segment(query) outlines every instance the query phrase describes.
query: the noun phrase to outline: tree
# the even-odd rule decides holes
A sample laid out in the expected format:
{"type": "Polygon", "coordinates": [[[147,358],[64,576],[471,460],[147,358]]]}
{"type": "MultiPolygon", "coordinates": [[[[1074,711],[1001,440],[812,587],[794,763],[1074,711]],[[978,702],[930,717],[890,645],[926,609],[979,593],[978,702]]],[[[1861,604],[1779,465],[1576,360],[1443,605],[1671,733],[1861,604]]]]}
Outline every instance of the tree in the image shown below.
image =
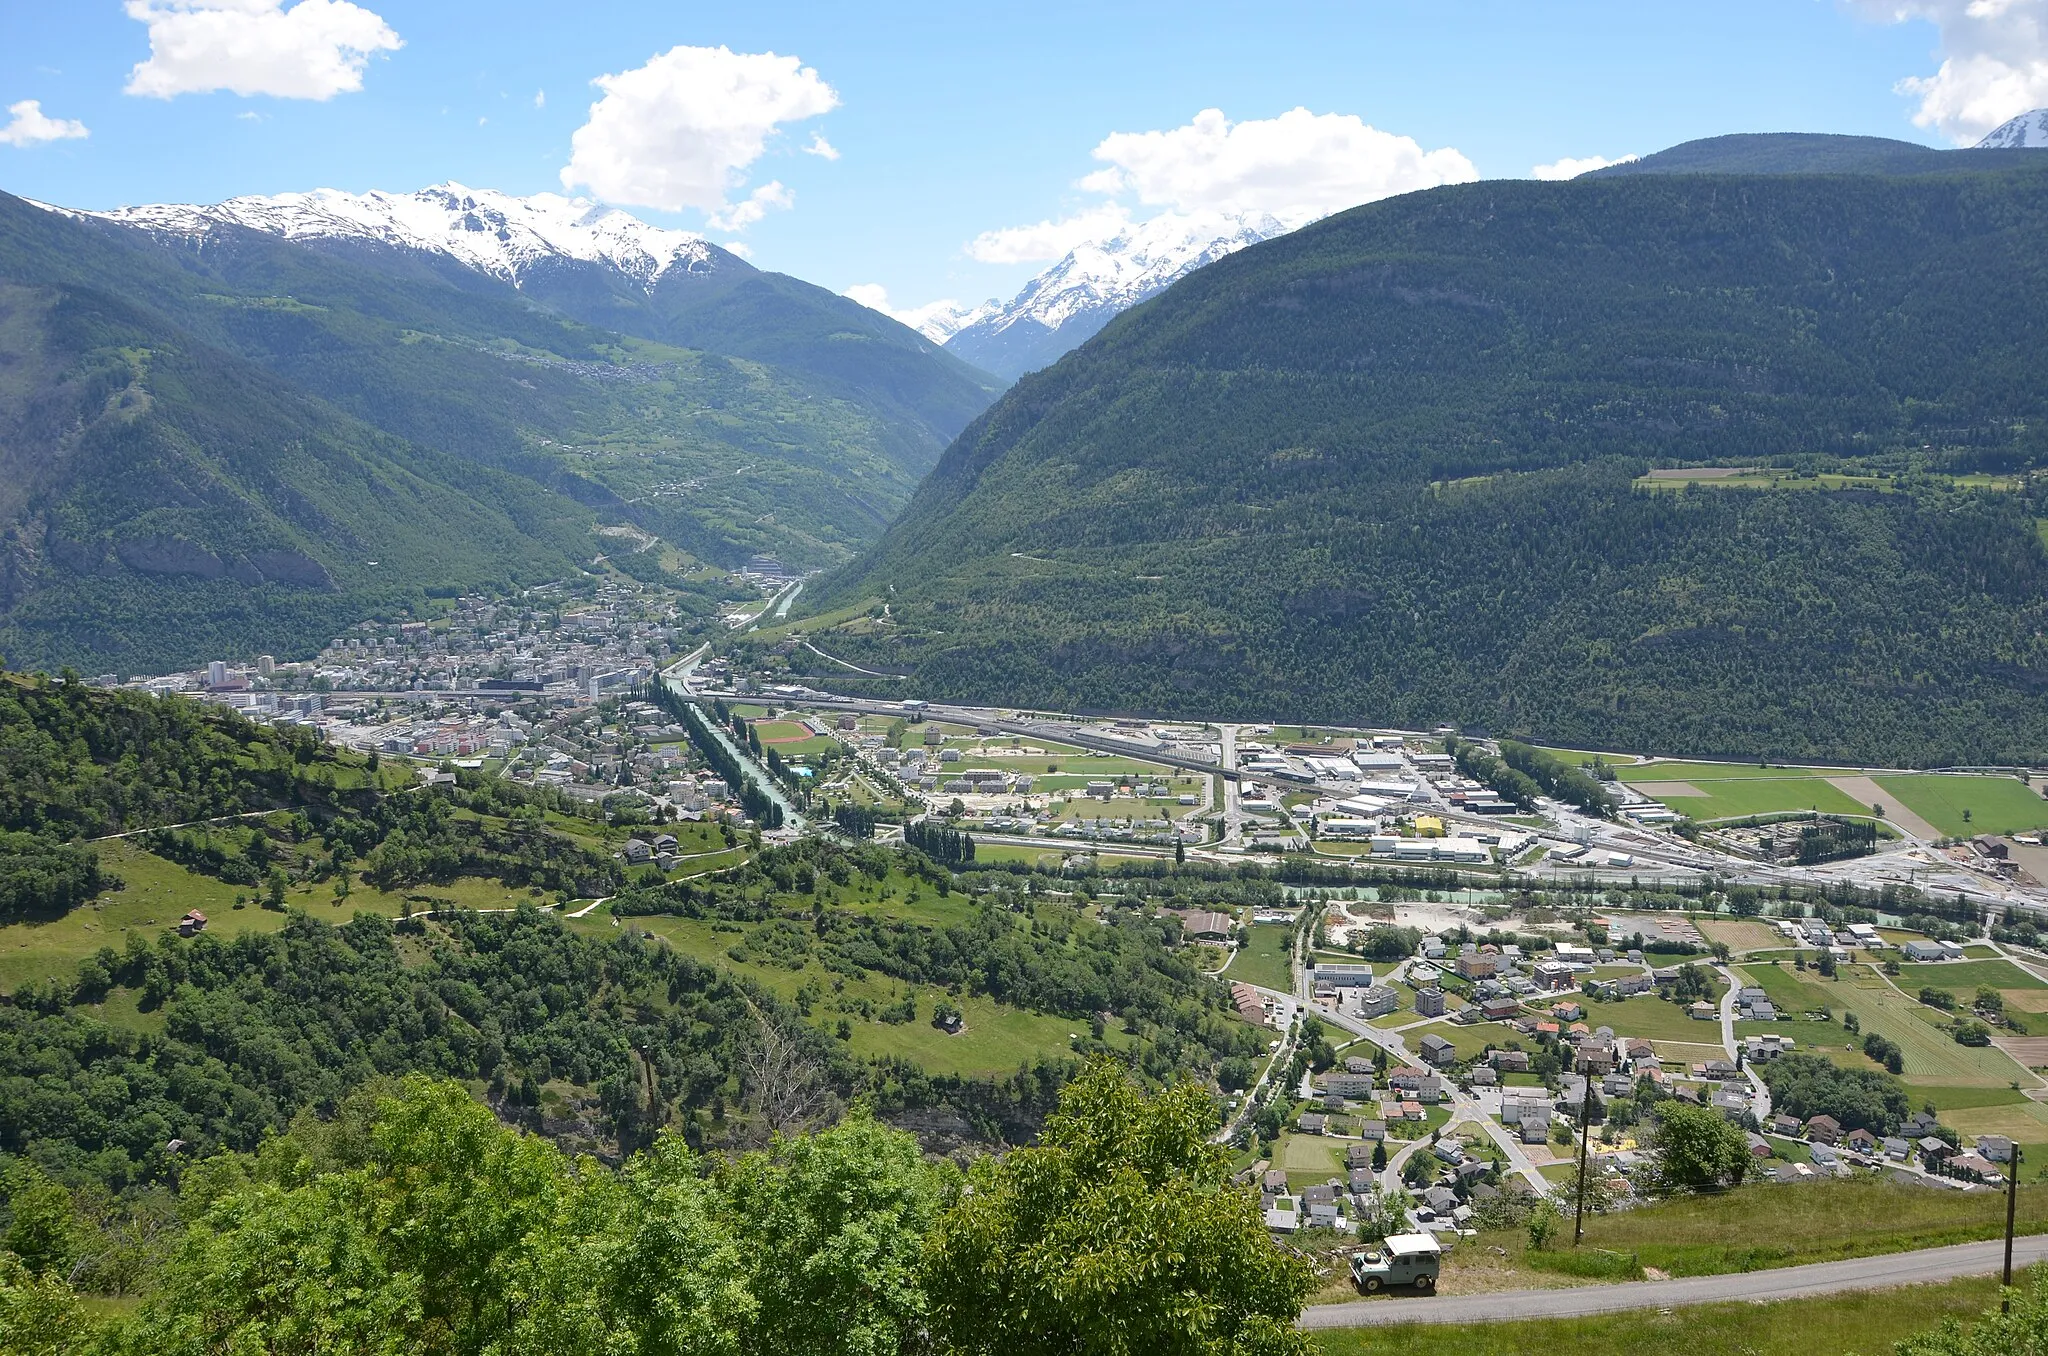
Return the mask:
{"type": "Polygon", "coordinates": [[[15,1356],[71,1356],[88,1349],[89,1326],[77,1296],[61,1277],[33,1272],[22,1260],[0,1250],[0,1350],[15,1356]]]}
{"type": "Polygon", "coordinates": [[[1669,1189],[1698,1191],[1740,1182],[1752,1163],[1743,1132],[1715,1110],[1672,1100],[1659,1104],[1655,1148],[1660,1182],[1669,1189]]]}
{"type": "Polygon", "coordinates": [[[925,1254],[933,1334],[943,1346],[967,1356],[1201,1356],[1211,1353],[1304,1356],[1311,1348],[1292,1324],[1315,1280],[1307,1263],[1278,1251],[1263,1227],[1255,1197],[1228,1184],[1228,1151],[1207,1141],[1214,1120],[1210,1100],[1199,1086],[1183,1081],[1150,1098],[1116,1062],[1099,1058],[1066,1088],[1037,1145],[976,1163],[966,1192],[927,1239],[925,1254]]]}
{"type": "Polygon", "coordinates": [[[78,1254],[78,1222],[71,1192],[31,1168],[9,1199],[11,1221],[0,1241],[7,1251],[14,1253],[31,1272],[63,1274],[78,1254]]]}
{"type": "Polygon", "coordinates": [[[750,1353],[787,1353],[791,1356],[893,1356],[923,1328],[928,1314],[920,1261],[923,1240],[957,1182],[951,1165],[927,1165],[913,1137],[880,1124],[863,1104],[838,1125],[816,1134],[778,1140],[770,1149],[741,1155],[715,1179],[747,1266],[747,1285],[758,1308],[741,1328],[741,1348],[750,1353]]]}
{"type": "Polygon", "coordinates": [[[1376,1141],[1374,1147],[1372,1158],[1372,1168],[1375,1173],[1381,1172],[1385,1169],[1388,1159],[1384,1141],[1376,1141]]]}

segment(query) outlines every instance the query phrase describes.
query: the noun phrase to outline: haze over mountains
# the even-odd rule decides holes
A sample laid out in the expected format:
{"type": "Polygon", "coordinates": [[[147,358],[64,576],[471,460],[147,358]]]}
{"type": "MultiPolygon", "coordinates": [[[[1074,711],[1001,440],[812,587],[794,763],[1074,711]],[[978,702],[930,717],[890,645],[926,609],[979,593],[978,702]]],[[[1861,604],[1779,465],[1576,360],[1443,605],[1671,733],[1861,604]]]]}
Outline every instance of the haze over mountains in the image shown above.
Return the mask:
{"type": "MultiPolygon", "coordinates": [[[[841,660],[911,675],[920,694],[1063,708],[1476,724],[1570,743],[1939,763],[2048,757],[2048,555],[2043,481],[2017,473],[2048,464],[2041,316],[2048,307],[2048,158],[2028,149],[1939,152],[1878,138],[1719,137],[1569,183],[1497,181],[1435,189],[1358,208],[1226,257],[1115,320],[1065,362],[1023,379],[955,444],[878,546],[804,598],[814,609],[864,612],[814,639],[841,660]],[[1651,468],[1766,463],[1810,472],[1790,488],[1660,488],[1638,481],[1651,468]]],[[[822,681],[900,690],[802,660],[822,681]]]]}

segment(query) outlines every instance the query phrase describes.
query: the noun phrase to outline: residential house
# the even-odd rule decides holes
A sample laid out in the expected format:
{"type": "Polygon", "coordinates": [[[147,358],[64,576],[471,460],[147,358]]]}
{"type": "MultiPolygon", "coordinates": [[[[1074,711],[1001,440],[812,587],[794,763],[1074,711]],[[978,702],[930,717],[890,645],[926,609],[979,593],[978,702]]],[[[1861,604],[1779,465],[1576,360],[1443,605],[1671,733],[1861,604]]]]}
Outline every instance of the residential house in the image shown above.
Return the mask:
{"type": "Polygon", "coordinates": [[[1472,1070],[1468,1081],[1472,1087],[1493,1087],[1499,1083],[1499,1075],[1493,1067],[1481,1065],[1472,1070]]]}
{"type": "Polygon", "coordinates": [[[1439,1068],[1447,1066],[1455,1062],[1457,1055],[1455,1046],[1440,1036],[1432,1033],[1424,1035],[1418,1043],[1418,1047],[1421,1058],[1430,1064],[1439,1068]]]}
{"type": "Polygon", "coordinates": [[[1487,1020],[1500,1021],[1513,1017],[1520,1008],[1520,1001],[1513,997],[1504,996],[1485,999],[1480,1005],[1481,1016],[1487,1020]]]}
{"type": "Polygon", "coordinates": [[[1328,1118],[1322,1113],[1305,1113],[1299,1119],[1298,1126],[1300,1131],[1305,1134],[1321,1135],[1326,1132],[1328,1118]]]}
{"type": "Polygon", "coordinates": [[[1811,1142],[1829,1146],[1837,1144],[1841,1138],[1842,1130],[1839,1122],[1830,1116],[1823,1114],[1808,1119],[1805,1125],[1806,1135],[1811,1142]]]}
{"type": "Polygon", "coordinates": [[[1263,1174],[1262,1183],[1262,1189],[1265,1194],[1285,1194],[1288,1187],[1286,1173],[1278,1169],[1270,1169],[1263,1174]]]}
{"type": "Polygon", "coordinates": [[[1687,1009],[1688,1014],[1693,1020],[1710,1021],[1717,1020],[1719,1015],[1718,1008],[1713,1004],[1701,1000],[1690,1004],[1687,1009]]]}
{"type": "Polygon", "coordinates": [[[1374,1079],[1370,1073],[1361,1074],[1333,1071],[1323,1076],[1322,1085],[1324,1093],[1344,1098],[1360,1098],[1370,1096],[1374,1087],[1374,1079]]]}
{"type": "Polygon", "coordinates": [[[1401,996],[1398,990],[1385,986],[1376,986],[1366,990],[1358,997],[1356,1009],[1359,1015],[1368,1018],[1384,1015],[1398,1010],[1401,996]]]}
{"type": "Polygon", "coordinates": [[[1460,956],[1456,964],[1457,973],[1462,977],[1469,980],[1477,980],[1493,977],[1498,971],[1498,958],[1494,956],[1473,954],[1460,956]]]}
{"type": "Polygon", "coordinates": [[[2014,1142],[2006,1136],[1993,1134],[1977,1136],[1976,1141],[1976,1151],[1983,1158],[1994,1163],[2008,1163],[2012,1161],[2014,1149],[2014,1142]]]}
{"type": "Polygon", "coordinates": [[[1387,1136],[1387,1129],[1385,1121],[1375,1119],[1358,1122],[1358,1132],[1361,1138],[1368,1141],[1384,1141],[1387,1136]]]}
{"type": "Polygon", "coordinates": [[[1996,1165],[1978,1153],[1972,1151],[1952,1155],[1947,1158],[1941,1170],[1948,1175],[1981,1182],[2003,1182],[2003,1177],[1996,1165]]]}
{"type": "Polygon", "coordinates": [[[1391,1070],[1388,1076],[1388,1086],[1395,1091],[1411,1094],[1417,1100],[1435,1101],[1440,1099],[1441,1077],[1435,1070],[1411,1066],[1402,1066],[1391,1070]]]}
{"type": "Polygon", "coordinates": [[[1493,1068],[1502,1073],[1527,1072],[1529,1067],[1529,1056],[1524,1050],[1494,1049],[1488,1052],[1488,1059],[1493,1068]]]}
{"type": "Polygon", "coordinates": [[[1843,1145],[1853,1152],[1864,1154],[1871,1154],[1877,1152],[1878,1138],[1867,1129],[1859,1127],[1848,1132],[1841,1141],[1843,1145]]]}
{"type": "Polygon", "coordinates": [[[1421,1016],[1443,1016],[1447,1007],[1445,992],[1439,987],[1431,986],[1416,990],[1413,1009],[1421,1016]]]}
{"type": "Polygon", "coordinates": [[[1782,1112],[1773,1114],[1768,1123],[1771,1132],[1788,1137],[1799,1138],[1804,1124],[1797,1118],[1782,1112]]]}
{"type": "Polygon", "coordinates": [[[1916,1146],[1924,1163],[1931,1167],[1936,1166],[1956,1153],[1955,1148],[1937,1137],[1930,1135],[1918,1139],[1916,1146]]]}
{"type": "Polygon", "coordinates": [[[1909,1140],[1895,1136],[1885,1138],[1880,1142],[1886,1158],[1904,1162],[1910,1155],[1913,1146],[1909,1140]]]}
{"type": "Polygon", "coordinates": [[[1345,1159],[1347,1169],[1354,1169],[1369,1167],[1371,1162],[1372,1150],[1364,1145],[1356,1144],[1347,1146],[1345,1159]]]}
{"type": "Polygon", "coordinates": [[[1739,1122],[1750,1109],[1748,1096],[1731,1088],[1724,1088],[1714,1092],[1709,1103],[1729,1120],[1739,1122]]]}

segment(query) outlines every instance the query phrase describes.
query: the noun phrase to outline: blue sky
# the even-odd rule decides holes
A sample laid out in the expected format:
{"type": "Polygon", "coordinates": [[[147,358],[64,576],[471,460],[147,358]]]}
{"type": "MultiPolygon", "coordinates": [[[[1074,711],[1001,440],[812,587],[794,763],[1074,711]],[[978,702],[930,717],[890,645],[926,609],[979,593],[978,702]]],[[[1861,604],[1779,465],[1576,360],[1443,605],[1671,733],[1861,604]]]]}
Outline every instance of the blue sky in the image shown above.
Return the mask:
{"type": "MultiPolygon", "coordinates": [[[[520,193],[563,190],[562,171],[573,164],[581,186],[651,220],[742,243],[756,262],[836,288],[879,283],[895,305],[1009,293],[1044,264],[1067,222],[1112,210],[1129,216],[1222,203],[1213,163],[1185,164],[1172,138],[1131,142],[1137,161],[1092,155],[1112,133],[1173,132],[1211,108],[1247,134],[1232,154],[1284,164],[1236,164],[1232,206],[1292,192],[1286,176],[1327,174],[1317,158],[1451,150],[1482,177],[1527,176],[1538,163],[1652,151],[1691,138],[1733,131],[1824,130],[1956,145],[2048,97],[2048,0],[1969,7],[1964,0],[1719,0],[1715,3],[1528,3],[931,5],[592,3],[448,0],[13,0],[0,7],[0,106],[14,113],[0,143],[0,189],[90,209],[322,187],[405,190],[448,179],[520,193]],[[987,233],[1035,223],[1050,231],[991,240],[987,233]],[[1321,119],[1267,124],[1299,106],[1321,119]],[[1098,177],[1122,164],[1121,192],[1098,177]],[[1393,136],[1368,144],[1361,123],[1393,136]]],[[[1350,191],[1342,165],[1335,181],[1297,199],[1319,211],[1350,191]]]]}

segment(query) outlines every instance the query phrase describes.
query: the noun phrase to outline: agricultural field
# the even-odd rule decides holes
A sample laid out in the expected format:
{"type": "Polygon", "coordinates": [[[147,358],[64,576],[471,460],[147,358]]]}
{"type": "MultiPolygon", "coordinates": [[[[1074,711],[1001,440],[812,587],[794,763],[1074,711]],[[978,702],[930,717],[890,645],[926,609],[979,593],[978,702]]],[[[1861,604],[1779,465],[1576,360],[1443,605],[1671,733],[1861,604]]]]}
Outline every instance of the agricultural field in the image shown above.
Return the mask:
{"type": "Polygon", "coordinates": [[[2029,991],[2048,993],[2048,982],[2003,959],[1902,964],[1896,983],[1909,993],[1916,993],[1921,986],[1933,986],[1947,989],[1966,999],[1982,986],[1998,989],[2009,999],[2026,996],[2029,991]]]}
{"type": "Polygon", "coordinates": [[[2011,776],[1926,774],[1920,775],[1881,776],[1874,779],[1885,792],[1947,836],[1962,837],[1978,834],[2009,834],[2048,826],[2048,802],[2035,790],[2011,776]]]}
{"type": "MultiPolygon", "coordinates": [[[[1745,776],[1715,777],[1696,775],[1685,777],[1626,777],[1631,785],[1698,821],[1710,821],[1770,814],[1816,811],[1833,814],[1868,816],[1870,810],[1821,777],[1813,775],[1745,776]]],[[[1744,771],[1762,773],[1764,769],[1750,768],[1744,771]]],[[[1640,773],[1640,767],[1625,770],[1640,773]]]]}
{"type": "Polygon", "coordinates": [[[1634,489],[1674,492],[1690,486],[1718,489],[1776,489],[1817,491],[1872,490],[1882,493],[1894,492],[1893,482],[1887,475],[1826,472],[1805,474],[1789,469],[1762,467],[1731,468],[1725,467],[1701,467],[1654,471],[1633,481],[1634,489]]]}
{"type": "MultiPolygon", "coordinates": [[[[1683,1008],[1665,999],[1648,996],[1636,996],[1617,1002],[1586,1003],[1583,1021],[1591,1027],[1608,1026],[1619,1036],[1665,1041],[1719,1045],[1720,1029],[1718,1020],[1704,1021],[1691,1018],[1683,1008]]],[[[1718,1003],[1718,995],[1709,1001],[1718,1003]]]]}
{"type": "Polygon", "coordinates": [[[1940,1027],[1948,1015],[1918,1003],[1868,969],[1858,969],[1833,987],[1839,994],[1837,1010],[1856,1012],[1864,1032],[1875,1031],[1898,1043],[1903,1053],[1905,1077],[1909,1080],[1960,1087],[2005,1087],[2018,1080],[2025,1086],[2040,1086],[2040,1080],[2020,1068],[2008,1055],[1993,1046],[1975,1048],[1959,1045],[1940,1027]]]}

